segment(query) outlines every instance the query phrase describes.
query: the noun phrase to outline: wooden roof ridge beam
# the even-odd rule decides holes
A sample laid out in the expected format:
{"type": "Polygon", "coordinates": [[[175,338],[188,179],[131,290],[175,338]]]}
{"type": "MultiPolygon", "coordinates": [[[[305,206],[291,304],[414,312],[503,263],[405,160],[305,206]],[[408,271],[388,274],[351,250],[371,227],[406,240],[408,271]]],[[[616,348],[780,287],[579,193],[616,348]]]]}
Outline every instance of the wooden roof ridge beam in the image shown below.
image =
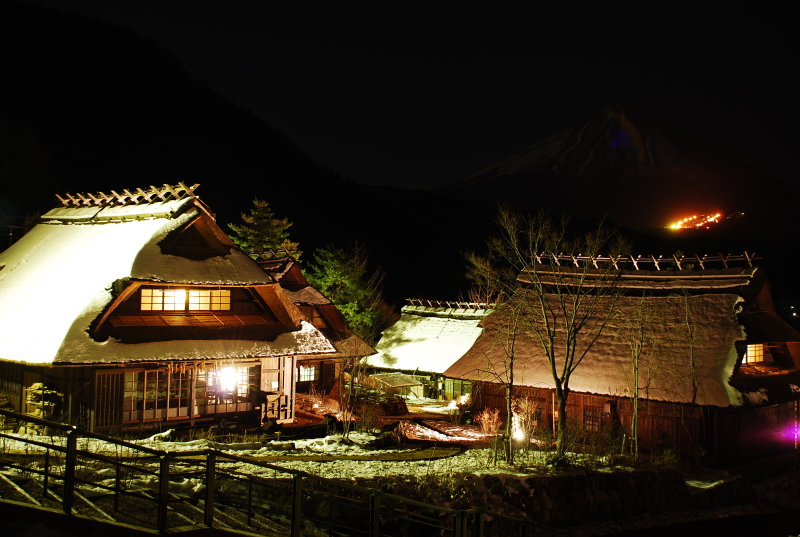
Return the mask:
{"type": "Polygon", "coordinates": [[[101,205],[101,201],[96,197],[92,194],[87,192],[85,195],[88,199],[89,201],[88,205],[100,206],[101,205]]]}
{"type": "Polygon", "coordinates": [[[164,190],[164,192],[167,193],[171,194],[175,199],[180,199],[181,197],[177,190],[173,188],[173,187],[166,183],[163,184],[164,190]]]}
{"type": "Polygon", "coordinates": [[[167,198],[166,193],[164,192],[159,188],[152,185],[150,187],[152,195],[159,197],[161,201],[168,201],[167,198]]]}
{"type": "Polygon", "coordinates": [[[131,193],[128,189],[124,189],[123,192],[127,198],[129,202],[134,203],[132,204],[137,205],[139,203],[139,199],[141,195],[137,193],[138,194],[131,193]]]}
{"type": "Polygon", "coordinates": [[[437,300],[414,298],[407,298],[406,301],[409,306],[436,308],[463,309],[490,309],[496,306],[496,303],[470,302],[437,300]]]}
{"type": "Polygon", "coordinates": [[[199,183],[194,184],[189,188],[184,182],[179,182],[176,188],[178,188],[183,191],[186,195],[194,197],[196,195],[194,191],[201,186],[199,183]]]}
{"type": "Polygon", "coordinates": [[[146,202],[150,203],[152,201],[151,199],[154,194],[150,191],[145,191],[140,188],[137,188],[137,194],[138,194],[144,198],[146,202]]]}
{"type": "Polygon", "coordinates": [[[76,193],[75,196],[78,199],[81,206],[90,206],[91,204],[91,200],[87,198],[82,194],[80,193],[76,193]]]}
{"type": "Polygon", "coordinates": [[[121,205],[126,205],[128,201],[129,197],[128,196],[124,194],[120,194],[113,190],[110,191],[113,196],[114,201],[120,204],[121,205]]]}
{"type": "Polygon", "coordinates": [[[73,196],[69,193],[63,195],[55,195],[63,207],[104,207],[108,206],[147,203],[151,203],[159,199],[164,202],[169,201],[171,195],[176,201],[188,196],[195,197],[195,191],[201,184],[194,184],[190,187],[180,181],[178,185],[172,186],[165,184],[161,187],[150,186],[148,191],[138,187],[134,192],[127,188],[120,193],[115,190],[111,190],[109,195],[102,191],[94,193],[77,193],[73,196]]]}
{"type": "Polygon", "coordinates": [[[62,204],[65,207],[69,207],[70,203],[76,202],[73,197],[68,194],[68,193],[64,195],[66,195],[67,199],[57,194],[56,195],[56,196],[62,204]]]}
{"type": "Polygon", "coordinates": [[[704,262],[707,256],[705,254],[701,260],[700,256],[697,254],[695,254],[695,257],[701,269],[701,270],[705,270],[705,267],[704,262]]]}

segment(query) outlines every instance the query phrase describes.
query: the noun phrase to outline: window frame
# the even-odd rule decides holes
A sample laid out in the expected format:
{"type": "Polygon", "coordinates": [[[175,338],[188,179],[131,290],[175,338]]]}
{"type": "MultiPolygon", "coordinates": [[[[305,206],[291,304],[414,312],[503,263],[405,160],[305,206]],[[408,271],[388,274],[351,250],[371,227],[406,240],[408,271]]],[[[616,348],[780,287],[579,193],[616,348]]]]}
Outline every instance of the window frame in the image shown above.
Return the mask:
{"type": "Polygon", "coordinates": [[[232,312],[233,294],[231,289],[216,288],[168,287],[147,287],[139,289],[139,313],[144,314],[154,314],[159,315],[168,314],[189,314],[215,312],[232,312]],[[182,293],[183,306],[178,309],[179,302],[174,301],[178,297],[178,293],[182,293]],[[192,307],[196,305],[208,305],[208,308],[192,307]],[[167,298],[171,298],[172,302],[167,302],[167,298]],[[208,292],[208,297],[202,296],[208,292]],[[170,308],[166,305],[175,306],[170,308]],[[160,301],[155,300],[159,297],[160,301]],[[150,301],[145,302],[146,298],[150,301]]]}
{"type": "Polygon", "coordinates": [[[298,363],[297,382],[317,382],[320,378],[320,371],[321,367],[319,362],[317,362],[307,365],[302,363],[298,363]],[[312,378],[305,378],[308,376],[303,374],[309,371],[313,372],[312,373],[312,378]]]}
{"type": "Polygon", "coordinates": [[[778,345],[766,343],[758,343],[754,344],[747,344],[745,348],[745,352],[742,358],[742,365],[763,364],[771,364],[775,362],[771,349],[773,348],[777,348],[778,345]],[[751,348],[753,352],[753,359],[748,358],[751,354],[751,348]]]}

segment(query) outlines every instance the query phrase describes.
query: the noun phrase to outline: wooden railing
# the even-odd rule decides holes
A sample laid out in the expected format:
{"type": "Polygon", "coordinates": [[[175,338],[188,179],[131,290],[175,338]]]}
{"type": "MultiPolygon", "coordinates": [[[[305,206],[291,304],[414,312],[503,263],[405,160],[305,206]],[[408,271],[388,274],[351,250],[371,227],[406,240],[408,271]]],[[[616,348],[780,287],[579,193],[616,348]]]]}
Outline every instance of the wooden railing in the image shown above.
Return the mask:
{"type": "Polygon", "coordinates": [[[480,509],[457,510],[434,505],[228,453],[214,449],[174,452],[159,450],[83,430],[75,427],[0,409],[0,442],[0,504],[13,496],[34,507],[59,507],[66,515],[75,516],[78,509],[111,524],[122,523],[160,532],[178,533],[206,527],[236,530],[270,536],[339,535],[360,535],[366,537],[399,537],[408,535],[460,537],[525,536],[542,527],[530,521],[480,509]],[[9,432],[9,428],[26,431],[36,429],[38,438],[9,432]],[[100,441],[106,447],[102,450],[90,446],[89,441],[100,441]]]}

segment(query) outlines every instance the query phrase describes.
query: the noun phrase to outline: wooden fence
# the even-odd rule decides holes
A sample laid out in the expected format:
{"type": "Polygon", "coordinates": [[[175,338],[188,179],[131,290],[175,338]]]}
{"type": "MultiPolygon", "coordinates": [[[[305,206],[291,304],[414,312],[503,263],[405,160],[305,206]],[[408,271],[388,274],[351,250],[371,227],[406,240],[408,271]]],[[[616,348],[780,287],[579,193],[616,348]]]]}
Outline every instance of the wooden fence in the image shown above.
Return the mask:
{"type": "Polygon", "coordinates": [[[429,504],[402,497],[211,449],[192,451],[168,452],[90,432],[74,427],[0,409],[0,502],[16,501],[39,508],[60,509],[67,516],[76,516],[76,504],[80,504],[81,514],[87,512],[111,524],[124,524],[165,533],[177,533],[206,527],[230,529],[270,536],[347,535],[371,537],[439,536],[454,537],[526,536],[543,527],[529,521],[479,509],[457,510],[429,504]],[[101,442],[104,448],[92,448],[94,440],[101,442]],[[21,435],[10,430],[39,433],[21,435]]]}

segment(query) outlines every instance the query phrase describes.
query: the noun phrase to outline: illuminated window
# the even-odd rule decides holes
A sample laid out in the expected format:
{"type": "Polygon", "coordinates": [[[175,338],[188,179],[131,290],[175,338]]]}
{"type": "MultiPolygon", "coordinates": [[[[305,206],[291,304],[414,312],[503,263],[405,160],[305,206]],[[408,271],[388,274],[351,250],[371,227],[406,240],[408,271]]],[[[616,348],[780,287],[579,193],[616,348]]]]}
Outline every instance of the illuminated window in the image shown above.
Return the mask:
{"type": "Polygon", "coordinates": [[[182,289],[142,289],[141,294],[141,309],[144,311],[181,311],[186,309],[186,291],[182,289]]]}
{"type": "Polygon", "coordinates": [[[141,311],[183,311],[187,310],[196,311],[215,311],[231,309],[231,290],[208,290],[202,289],[192,290],[178,289],[160,289],[146,288],[141,290],[141,311]]]}
{"type": "Polygon", "coordinates": [[[747,345],[747,349],[744,357],[742,363],[745,364],[760,362],[765,362],[765,344],[753,344],[751,345],[747,345]]]}
{"type": "Polygon", "coordinates": [[[316,381],[318,376],[319,364],[309,365],[310,366],[299,365],[299,376],[298,381],[303,382],[307,382],[316,381]]]}
{"type": "Polygon", "coordinates": [[[230,290],[189,290],[189,310],[230,310],[230,290]]]}

